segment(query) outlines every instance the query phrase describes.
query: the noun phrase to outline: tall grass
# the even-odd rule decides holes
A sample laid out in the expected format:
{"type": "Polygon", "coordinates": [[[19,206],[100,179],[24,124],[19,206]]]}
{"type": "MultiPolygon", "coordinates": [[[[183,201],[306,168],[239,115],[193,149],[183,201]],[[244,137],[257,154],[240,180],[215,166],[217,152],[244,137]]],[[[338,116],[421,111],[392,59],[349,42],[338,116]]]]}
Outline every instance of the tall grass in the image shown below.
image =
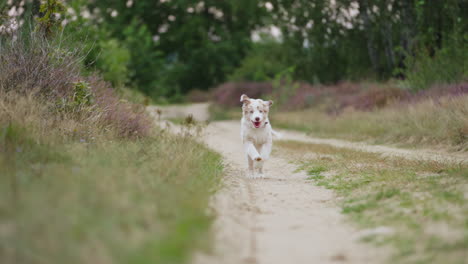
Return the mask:
{"type": "Polygon", "coordinates": [[[349,110],[337,116],[331,116],[313,109],[303,111],[278,113],[273,116],[273,124],[280,127],[297,129],[321,137],[330,137],[354,140],[369,140],[375,143],[403,143],[418,146],[429,146],[434,147],[434,145],[447,146],[453,150],[468,151],[468,95],[463,95],[458,97],[448,97],[437,100],[433,99],[422,100],[413,104],[399,104],[370,112],[349,110]]]}
{"type": "MultiPolygon", "coordinates": [[[[30,130],[14,122],[6,125],[1,123],[0,156],[0,165],[2,169],[0,180],[0,227],[0,263],[186,263],[194,249],[209,246],[208,229],[213,216],[206,211],[209,197],[216,189],[222,170],[219,156],[188,138],[180,138],[164,134],[136,140],[109,139],[88,141],[80,140],[62,144],[58,143],[52,134],[61,133],[55,129],[50,130],[52,135],[44,135],[39,142],[30,130]]],[[[108,138],[102,130],[99,138],[108,138]]]]}
{"type": "Polygon", "coordinates": [[[47,39],[38,32],[25,32],[15,37],[11,36],[1,36],[0,42],[0,92],[12,92],[22,95],[35,97],[51,103],[49,106],[60,112],[58,116],[66,112],[73,112],[74,117],[81,117],[80,122],[90,122],[99,120],[101,126],[116,128],[116,132],[122,137],[135,136],[145,136],[149,131],[151,124],[148,117],[142,113],[142,109],[137,106],[121,101],[109,84],[103,81],[100,77],[93,74],[86,76],[82,74],[82,50],[69,48],[63,38],[47,39]],[[88,102],[81,102],[77,96],[80,92],[90,99],[88,102]]]}
{"type": "Polygon", "coordinates": [[[29,39],[0,39],[0,66],[0,263],[152,263],[175,264],[186,263],[194,249],[208,246],[209,240],[208,230],[213,215],[207,210],[209,197],[216,189],[222,170],[220,156],[186,136],[172,136],[153,127],[152,122],[139,106],[120,100],[112,88],[95,75],[83,76],[80,67],[80,57],[72,50],[36,35],[30,35],[29,39]]]}

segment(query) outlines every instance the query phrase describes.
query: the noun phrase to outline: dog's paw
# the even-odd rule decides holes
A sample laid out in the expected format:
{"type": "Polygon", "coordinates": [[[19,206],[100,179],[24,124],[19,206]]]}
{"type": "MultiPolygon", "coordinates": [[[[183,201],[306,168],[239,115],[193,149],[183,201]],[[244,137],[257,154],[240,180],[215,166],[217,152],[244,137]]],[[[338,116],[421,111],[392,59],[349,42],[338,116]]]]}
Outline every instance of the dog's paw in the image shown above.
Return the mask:
{"type": "Polygon", "coordinates": [[[262,159],[261,157],[260,157],[256,157],[254,160],[258,162],[263,160],[262,159]]]}

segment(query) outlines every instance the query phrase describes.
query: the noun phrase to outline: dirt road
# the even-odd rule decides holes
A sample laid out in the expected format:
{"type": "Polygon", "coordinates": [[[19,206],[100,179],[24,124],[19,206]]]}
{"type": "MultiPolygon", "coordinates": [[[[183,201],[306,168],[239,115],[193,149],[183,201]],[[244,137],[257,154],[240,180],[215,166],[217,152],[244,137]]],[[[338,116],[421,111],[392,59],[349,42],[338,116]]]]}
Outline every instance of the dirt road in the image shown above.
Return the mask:
{"type": "MultiPolygon", "coordinates": [[[[215,246],[214,252],[196,254],[194,264],[276,264],[377,263],[383,263],[391,252],[385,248],[378,248],[359,242],[363,232],[358,230],[344,219],[335,203],[333,193],[325,188],[315,186],[308,181],[305,173],[296,171],[297,167],[290,163],[290,159],[279,152],[274,152],[271,159],[266,161],[266,179],[246,179],[245,174],[246,163],[239,134],[240,126],[239,121],[225,121],[210,123],[205,130],[202,139],[209,147],[223,155],[227,170],[227,175],[223,180],[224,186],[213,199],[213,204],[217,217],[214,228],[215,246]]],[[[449,157],[445,155],[426,151],[405,150],[382,146],[374,146],[331,139],[321,139],[313,138],[301,133],[282,131],[283,139],[330,145],[410,158],[433,159],[460,159],[455,155],[449,157]]],[[[191,113],[198,120],[206,120],[208,105],[198,104],[193,107],[189,106],[177,109],[177,117],[191,113]]],[[[163,112],[172,110],[163,108],[163,112]]],[[[155,108],[148,109],[154,112],[155,108]]]]}
{"type": "Polygon", "coordinates": [[[339,209],[333,203],[334,197],[330,191],[313,185],[302,172],[295,172],[297,167],[276,152],[266,164],[266,179],[246,179],[244,170],[246,166],[239,135],[239,122],[216,122],[209,125],[205,132],[204,140],[208,146],[222,154],[228,166],[228,176],[225,180],[225,186],[215,198],[214,205],[219,216],[215,226],[216,248],[214,255],[198,256],[197,263],[252,263],[279,264],[294,263],[298,264],[325,263],[381,263],[386,253],[359,242],[360,233],[344,221],[339,209]]]}

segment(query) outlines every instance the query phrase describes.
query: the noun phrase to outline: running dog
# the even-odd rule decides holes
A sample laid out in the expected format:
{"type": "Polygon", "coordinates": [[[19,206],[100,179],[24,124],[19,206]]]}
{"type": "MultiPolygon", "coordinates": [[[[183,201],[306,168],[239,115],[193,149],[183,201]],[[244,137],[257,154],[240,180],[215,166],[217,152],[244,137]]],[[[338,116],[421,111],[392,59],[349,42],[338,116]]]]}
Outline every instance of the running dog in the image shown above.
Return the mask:
{"type": "Polygon", "coordinates": [[[248,163],[248,171],[247,176],[250,178],[264,178],[263,169],[264,162],[269,158],[272,148],[272,142],[273,136],[279,138],[281,135],[273,130],[269,121],[268,116],[269,110],[273,103],[273,101],[265,101],[261,99],[250,99],[247,95],[243,94],[239,101],[243,103],[242,108],[243,116],[241,120],[241,136],[248,163]]]}

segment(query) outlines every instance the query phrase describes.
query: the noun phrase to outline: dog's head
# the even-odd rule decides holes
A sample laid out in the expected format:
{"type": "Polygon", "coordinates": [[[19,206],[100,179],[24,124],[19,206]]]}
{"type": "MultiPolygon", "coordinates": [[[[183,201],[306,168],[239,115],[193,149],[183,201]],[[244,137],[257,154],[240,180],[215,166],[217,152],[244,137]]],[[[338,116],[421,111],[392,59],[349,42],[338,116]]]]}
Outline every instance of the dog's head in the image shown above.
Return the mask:
{"type": "Polygon", "coordinates": [[[246,120],[250,121],[250,125],[255,128],[260,128],[265,126],[265,122],[268,122],[268,115],[270,106],[273,104],[273,101],[265,101],[261,99],[250,99],[247,95],[243,94],[240,99],[243,104],[242,108],[243,112],[243,116],[246,120]]]}

